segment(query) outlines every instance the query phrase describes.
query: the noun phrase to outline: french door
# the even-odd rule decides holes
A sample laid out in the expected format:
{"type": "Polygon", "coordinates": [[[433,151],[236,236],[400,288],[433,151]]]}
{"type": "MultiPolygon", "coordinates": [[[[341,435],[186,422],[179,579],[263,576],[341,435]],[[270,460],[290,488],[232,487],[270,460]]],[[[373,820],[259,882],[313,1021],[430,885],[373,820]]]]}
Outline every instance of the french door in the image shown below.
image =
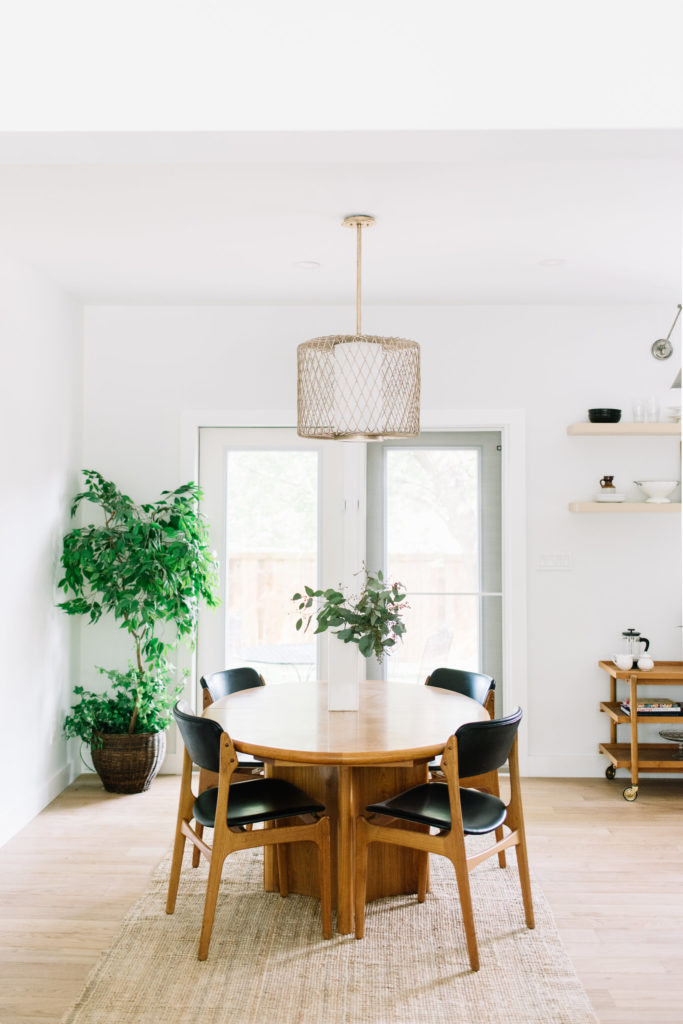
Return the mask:
{"type": "Polygon", "coordinates": [[[204,610],[200,616],[198,636],[198,675],[204,675],[221,668],[251,664],[272,683],[316,676],[317,647],[311,635],[295,632],[291,595],[306,584],[316,587],[321,571],[321,513],[324,484],[319,445],[298,438],[293,430],[213,428],[200,430],[199,479],[204,495],[203,509],[210,522],[212,543],[218,553],[220,566],[221,606],[215,611],[204,610]]]}
{"type": "Polygon", "coordinates": [[[407,589],[409,606],[405,611],[406,633],[402,643],[394,649],[381,670],[387,679],[422,683],[435,667],[450,666],[485,672],[495,677],[500,691],[502,682],[501,433],[488,432],[424,432],[417,440],[389,441],[367,447],[367,563],[382,567],[389,580],[399,579],[407,589]]]}
{"type": "Polygon", "coordinates": [[[500,435],[495,433],[424,433],[417,441],[362,444],[304,440],[291,428],[201,428],[200,435],[199,479],[221,569],[221,606],[200,612],[197,658],[198,676],[233,665],[251,664],[271,683],[320,678],[328,638],[295,631],[297,615],[291,595],[305,586],[335,586],[361,569],[363,563],[403,582],[408,590],[407,634],[381,667],[369,661],[368,676],[422,684],[427,674],[441,664],[487,671],[501,683],[500,435]]]}

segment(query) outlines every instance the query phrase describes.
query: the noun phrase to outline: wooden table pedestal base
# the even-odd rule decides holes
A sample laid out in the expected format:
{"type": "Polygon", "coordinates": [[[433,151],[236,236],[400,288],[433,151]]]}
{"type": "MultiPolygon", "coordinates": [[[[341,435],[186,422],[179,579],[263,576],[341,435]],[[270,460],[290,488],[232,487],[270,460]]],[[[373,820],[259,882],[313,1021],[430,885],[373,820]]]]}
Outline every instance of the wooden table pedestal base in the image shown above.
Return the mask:
{"type": "MultiPolygon", "coordinates": [[[[337,932],[349,935],[354,929],[354,869],[355,817],[365,806],[427,781],[427,764],[402,763],[398,765],[371,767],[286,765],[276,763],[266,767],[267,775],[287,779],[325,804],[332,826],[332,883],[333,903],[337,911],[337,932]]],[[[368,901],[391,895],[417,893],[420,851],[373,843],[369,850],[367,894],[368,901]]],[[[288,888],[289,892],[319,896],[315,845],[299,843],[287,849],[288,888]]],[[[269,891],[278,891],[277,863],[270,848],[265,851],[265,888],[269,891]]]]}

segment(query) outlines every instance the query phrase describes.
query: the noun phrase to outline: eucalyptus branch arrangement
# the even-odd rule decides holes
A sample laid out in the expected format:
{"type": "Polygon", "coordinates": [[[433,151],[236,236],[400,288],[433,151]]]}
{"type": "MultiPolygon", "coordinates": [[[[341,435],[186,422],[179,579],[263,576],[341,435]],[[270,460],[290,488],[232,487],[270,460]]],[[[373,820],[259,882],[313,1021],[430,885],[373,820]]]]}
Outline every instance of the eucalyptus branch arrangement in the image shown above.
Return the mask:
{"type": "Polygon", "coordinates": [[[110,613],[132,640],[135,660],[125,672],[100,669],[113,685],[113,695],[93,693],[77,685],[73,692],[81,699],[65,720],[65,733],[96,745],[100,732],[121,733],[157,732],[167,728],[178,689],[172,685],[173,667],[169,659],[179,640],[193,645],[200,601],[215,607],[218,580],[216,554],[209,548],[207,521],[197,508],[202,494],[196,483],[188,483],[172,491],[164,491],[157,502],[139,505],[96,471],[84,470],[87,488],[76,496],[71,507],[72,518],[84,502],[92,503],[103,512],[103,522],[74,529],[64,537],[61,561],[65,573],[57,586],[73,596],[57,605],[70,615],[86,615],[93,624],[110,613]],[[170,640],[165,637],[169,623],[173,630],[170,640]]]}
{"type": "Polygon", "coordinates": [[[365,582],[359,598],[347,597],[343,591],[330,588],[323,590],[305,586],[304,593],[295,593],[292,598],[301,614],[296,624],[296,630],[308,629],[314,617],[316,621],[315,635],[331,629],[334,635],[345,643],[356,643],[361,654],[367,658],[374,654],[379,663],[405,632],[405,626],[402,621],[402,610],[408,606],[405,601],[406,595],[403,585],[399,582],[385,583],[382,572],[372,573],[364,569],[365,582]],[[317,611],[312,610],[315,601],[317,605],[317,611]]]}

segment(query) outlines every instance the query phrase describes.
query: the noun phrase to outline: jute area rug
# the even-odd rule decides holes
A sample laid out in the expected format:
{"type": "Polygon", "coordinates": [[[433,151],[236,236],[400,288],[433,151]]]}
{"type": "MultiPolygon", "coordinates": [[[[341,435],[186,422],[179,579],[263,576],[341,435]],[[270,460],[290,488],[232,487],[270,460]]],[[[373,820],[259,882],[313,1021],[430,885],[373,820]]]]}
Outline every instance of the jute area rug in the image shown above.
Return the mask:
{"type": "Polygon", "coordinates": [[[311,1024],[569,1024],[598,1024],[560,940],[548,906],[538,885],[534,885],[536,930],[525,928],[514,853],[508,855],[508,869],[498,869],[496,857],[478,866],[471,875],[481,962],[479,973],[469,971],[454,873],[445,858],[431,857],[431,892],[422,906],[409,896],[378,900],[367,907],[365,940],[336,935],[326,942],[321,938],[319,904],[311,898],[292,894],[286,899],[263,891],[261,850],[236,853],[226,860],[208,960],[200,964],[197,954],[207,866],[192,870],[186,857],[174,916],[164,912],[170,857],[161,863],[147,892],[130,911],[112,945],[92,973],[80,998],[63,1019],[63,1024],[311,1024]]]}

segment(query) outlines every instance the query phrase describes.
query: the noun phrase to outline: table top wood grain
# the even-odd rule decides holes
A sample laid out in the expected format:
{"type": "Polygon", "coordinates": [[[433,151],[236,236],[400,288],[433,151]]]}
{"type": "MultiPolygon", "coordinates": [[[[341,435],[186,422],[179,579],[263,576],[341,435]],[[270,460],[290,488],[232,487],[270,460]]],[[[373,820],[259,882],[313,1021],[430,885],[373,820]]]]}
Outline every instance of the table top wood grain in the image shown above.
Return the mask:
{"type": "Polygon", "coordinates": [[[204,716],[217,721],[230,735],[238,750],[263,758],[305,764],[350,765],[377,765],[431,758],[441,753],[450,735],[466,722],[487,720],[489,716],[479,702],[437,687],[369,680],[361,684],[359,711],[330,712],[327,708],[327,684],[323,682],[298,682],[268,685],[238,692],[216,702],[206,709],[204,716]]]}

